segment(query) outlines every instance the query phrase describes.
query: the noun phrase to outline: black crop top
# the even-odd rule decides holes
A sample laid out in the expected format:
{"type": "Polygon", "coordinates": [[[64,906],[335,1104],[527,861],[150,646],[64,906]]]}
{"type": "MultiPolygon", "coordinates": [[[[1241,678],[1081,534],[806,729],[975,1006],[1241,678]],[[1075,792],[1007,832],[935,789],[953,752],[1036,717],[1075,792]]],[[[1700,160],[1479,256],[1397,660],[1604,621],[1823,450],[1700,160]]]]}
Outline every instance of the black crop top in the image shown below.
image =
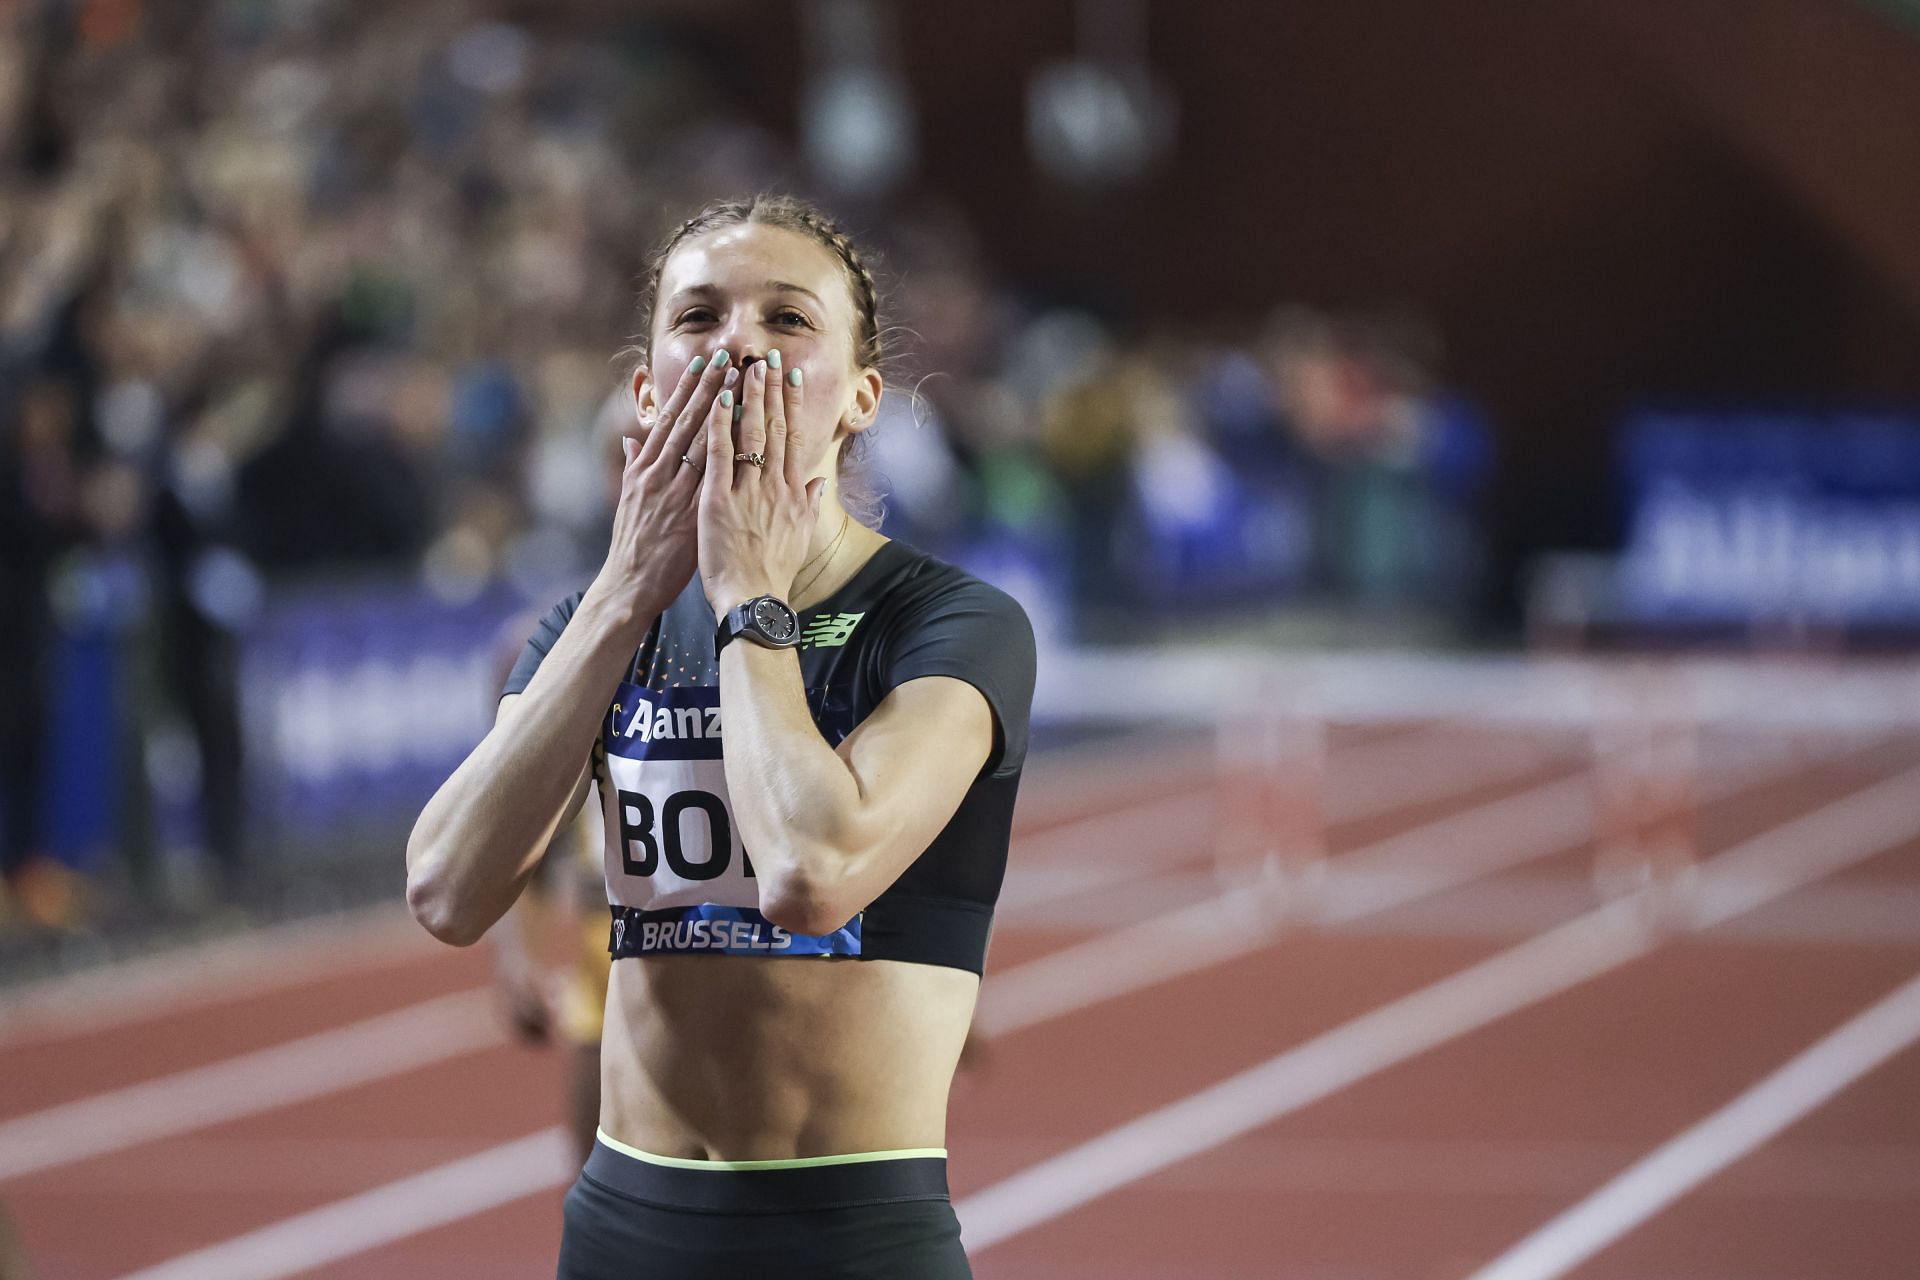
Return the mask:
{"type": "MultiPolygon", "coordinates": [[[[653,626],[603,719],[593,762],[606,829],[605,869],[613,922],[609,949],[615,957],[687,952],[766,956],[845,956],[936,964],[982,973],[993,909],[1004,876],[1014,803],[1026,751],[1036,649],[1027,615],[1011,597],[957,568],[896,541],[884,544],[842,589],[800,614],[802,676],[814,722],[828,743],[836,745],[898,685],[923,676],[957,677],[981,690],[996,725],[992,753],[943,831],[867,908],[829,935],[800,935],[775,926],[761,914],[752,865],[732,818],[723,765],[723,712],[713,648],[714,618],[696,577],[653,626]]],[[[547,613],[509,676],[504,693],[521,693],[578,606],[578,593],[547,613]]]]}

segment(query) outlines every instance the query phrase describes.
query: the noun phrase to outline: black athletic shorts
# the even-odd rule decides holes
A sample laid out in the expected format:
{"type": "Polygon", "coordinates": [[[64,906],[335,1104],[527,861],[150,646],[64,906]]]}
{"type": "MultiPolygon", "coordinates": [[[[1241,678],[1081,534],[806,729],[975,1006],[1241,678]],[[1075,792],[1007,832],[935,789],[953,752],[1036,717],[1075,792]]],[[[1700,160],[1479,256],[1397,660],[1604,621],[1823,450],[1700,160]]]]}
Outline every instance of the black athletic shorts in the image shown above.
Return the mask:
{"type": "Polygon", "coordinates": [[[830,1157],[829,1161],[761,1162],[710,1169],[658,1162],[613,1148],[602,1135],[566,1199],[557,1280],[729,1280],[765,1276],[814,1280],[971,1280],[947,1189],[945,1156],[880,1153],[873,1157],[830,1157]]]}

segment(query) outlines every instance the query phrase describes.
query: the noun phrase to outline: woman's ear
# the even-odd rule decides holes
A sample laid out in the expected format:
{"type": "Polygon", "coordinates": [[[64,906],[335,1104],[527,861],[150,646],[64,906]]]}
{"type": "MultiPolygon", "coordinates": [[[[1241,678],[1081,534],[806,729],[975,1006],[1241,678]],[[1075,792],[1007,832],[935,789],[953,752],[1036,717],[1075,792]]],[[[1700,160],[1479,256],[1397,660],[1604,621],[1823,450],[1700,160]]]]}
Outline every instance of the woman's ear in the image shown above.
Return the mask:
{"type": "MultiPolygon", "coordinates": [[[[633,420],[642,428],[651,428],[658,408],[653,399],[654,388],[649,367],[642,365],[635,369],[631,382],[633,420]]],[[[623,430],[623,434],[631,434],[630,430],[623,430]]]]}
{"type": "Polygon", "coordinates": [[[884,388],[882,376],[876,369],[868,368],[861,373],[855,382],[851,401],[839,425],[839,430],[850,435],[863,431],[873,424],[884,388]]]}

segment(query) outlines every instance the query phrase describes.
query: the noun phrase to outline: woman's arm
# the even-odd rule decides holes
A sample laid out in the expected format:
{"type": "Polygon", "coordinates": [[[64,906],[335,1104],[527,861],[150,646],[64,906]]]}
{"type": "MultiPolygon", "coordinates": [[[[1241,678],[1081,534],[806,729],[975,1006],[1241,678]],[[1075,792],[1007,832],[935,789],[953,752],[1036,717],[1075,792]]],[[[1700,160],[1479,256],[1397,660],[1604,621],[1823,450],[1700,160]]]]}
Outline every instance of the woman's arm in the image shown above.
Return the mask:
{"type": "MultiPolygon", "coordinates": [[[[947,824],[994,749],[994,716],[985,694],[968,682],[934,671],[903,679],[835,750],[823,740],[808,713],[797,651],[769,649],[744,639],[723,649],[719,665],[727,783],[742,841],[753,857],[762,910],[776,925],[814,935],[838,928],[880,894],[947,824]]],[[[701,494],[699,549],[703,582],[716,617],[750,597],[789,590],[819,517],[825,480],[807,475],[810,444],[800,437],[804,392],[797,368],[783,385],[767,386],[771,356],[744,376],[737,452],[764,456],[764,465],[735,461],[729,396],[717,402],[708,430],[707,470],[701,494]]]]}
{"type": "Polygon", "coordinates": [[[493,728],[427,803],[407,843],[408,903],[417,920],[438,939],[462,947],[478,940],[517,898],[562,821],[577,810],[588,784],[587,763],[598,726],[643,630],[633,613],[589,592],[524,691],[504,698],[493,728]]]}
{"type": "Polygon", "coordinates": [[[700,490],[699,469],[684,460],[723,385],[723,366],[691,362],[644,441],[625,440],[626,459],[607,560],[524,691],[504,699],[492,729],[426,805],[407,844],[407,900],[415,916],[435,937],[455,945],[470,945],[514,902],[560,823],[576,809],[585,791],[590,748],[625,667],[654,619],[690,580],[695,568],[695,503],[700,490]]]}
{"type": "Polygon", "coordinates": [[[947,825],[993,750],[995,724],[987,700],[974,686],[956,678],[930,675],[897,686],[835,749],[821,737],[808,712],[796,653],[737,640],[722,652],[720,676],[725,717],[727,783],[744,846],[751,850],[763,913],[774,923],[800,933],[821,934],[842,926],[883,892],[947,825]]]}

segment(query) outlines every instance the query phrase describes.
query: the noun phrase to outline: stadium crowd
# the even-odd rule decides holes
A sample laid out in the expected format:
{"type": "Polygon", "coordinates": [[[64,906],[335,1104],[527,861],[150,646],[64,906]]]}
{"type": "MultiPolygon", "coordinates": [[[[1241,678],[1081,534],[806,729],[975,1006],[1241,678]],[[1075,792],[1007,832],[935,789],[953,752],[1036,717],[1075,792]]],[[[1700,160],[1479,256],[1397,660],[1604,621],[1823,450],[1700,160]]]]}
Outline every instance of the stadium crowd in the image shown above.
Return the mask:
{"type": "MultiPolygon", "coordinates": [[[[646,21],[588,35],[522,29],[457,2],[381,6],[321,0],[229,0],[214,4],[79,1],[14,5],[0,21],[0,570],[4,856],[16,903],[57,919],[61,892],[34,887],[35,807],[54,637],[76,617],[108,615],[127,638],[126,676],[191,732],[213,861],[238,880],[241,765],[233,647],[275,583],[322,572],[419,573],[434,591],[456,595],[499,577],[539,589],[587,563],[606,522],[609,424],[643,258],[673,220],[719,194],[808,184],[789,147],[726,100],[700,46],[646,21]]],[[[897,202],[846,209],[900,283],[889,334],[900,360],[870,458],[888,496],[887,530],[953,557],[1040,578],[1072,607],[1038,622],[1057,639],[1109,636],[1112,623],[1289,594],[1371,608],[1460,609],[1480,571],[1474,514],[1492,459],[1473,409],[1434,385],[1438,343],[1412,316],[1333,316],[1298,306],[1209,334],[1056,304],[1001,278],[958,214],[924,190],[897,202]]]]}

